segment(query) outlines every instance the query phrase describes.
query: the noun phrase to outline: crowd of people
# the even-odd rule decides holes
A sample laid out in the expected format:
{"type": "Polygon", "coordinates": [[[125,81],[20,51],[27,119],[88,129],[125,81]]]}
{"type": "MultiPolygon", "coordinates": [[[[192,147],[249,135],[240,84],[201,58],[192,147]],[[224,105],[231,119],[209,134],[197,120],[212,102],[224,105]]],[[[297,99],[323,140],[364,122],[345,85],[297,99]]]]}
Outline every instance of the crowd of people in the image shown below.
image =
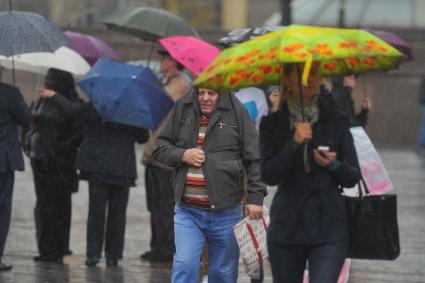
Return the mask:
{"type": "Polygon", "coordinates": [[[347,252],[347,233],[344,204],[339,187],[353,187],[361,177],[352,137],[349,128],[355,125],[366,125],[370,100],[366,99],[359,115],[354,109],[353,99],[354,77],[335,79],[330,93],[323,87],[318,63],[313,63],[306,87],[299,88],[303,64],[288,65],[282,77],[282,85],[238,90],[258,96],[265,101],[263,111],[252,114],[238,94],[191,87],[191,78],[183,72],[183,67],[164,50],[160,50],[162,72],[165,78],[164,88],[176,105],[154,131],[116,123],[103,121],[91,103],[78,98],[72,74],[55,69],[48,70],[39,98],[27,107],[18,88],[0,82],[0,271],[13,268],[1,260],[10,224],[14,171],[24,169],[17,126],[23,127],[21,138],[24,151],[30,159],[34,178],[36,202],[34,211],[38,254],[34,261],[62,263],[64,256],[72,254],[69,244],[71,221],[71,194],[78,191],[79,179],[89,183],[89,212],[87,222],[86,266],[93,267],[100,262],[103,248],[107,266],[116,266],[123,255],[127,204],[130,190],[137,177],[134,143],[145,143],[142,162],[145,168],[146,206],[150,212],[151,232],[150,249],[141,255],[141,259],[151,262],[172,262],[172,282],[197,282],[202,252],[206,246],[209,282],[237,282],[239,250],[232,228],[245,216],[259,220],[263,214],[263,201],[267,193],[266,185],[279,186],[270,209],[271,220],[268,235],[268,245],[274,282],[301,282],[307,263],[311,282],[336,282],[347,252]]]}

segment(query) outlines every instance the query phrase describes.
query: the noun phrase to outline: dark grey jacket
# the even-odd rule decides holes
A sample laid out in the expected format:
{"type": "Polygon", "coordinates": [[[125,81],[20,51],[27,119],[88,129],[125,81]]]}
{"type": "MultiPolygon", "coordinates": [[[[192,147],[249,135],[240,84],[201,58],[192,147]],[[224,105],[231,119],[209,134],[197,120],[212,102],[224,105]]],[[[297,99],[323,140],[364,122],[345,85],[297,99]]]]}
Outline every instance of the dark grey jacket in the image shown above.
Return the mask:
{"type": "MultiPolygon", "coordinates": [[[[224,93],[219,96],[217,107],[210,119],[205,137],[203,148],[206,155],[206,159],[203,165],[203,171],[206,178],[206,184],[209,194],[210,208],[214,210],[225,208],[240,202],[243,198],[244,174],[248,176],[248,204],[263,205],[263,199],[266,194],[266,188],[260,177],[260,158],[258,144],[258,134],[254,125],[240,102],[232,94],[224,93]]],[[[188,165],[180,161],[185,150],[196,147],[196,140],[199,129],[199,107],[197,90],[193,90],[177,102],[166,125],[158,138],[156,147],[153,153],[153,158],[171,167],[177,167],[174,180],[175,198],[176,203],[180,203],[182,197],[188,165]]]]}
{"type": "Polygon", "coordinates": [[[8,84],[0,83],[0,172],[5,172],[8,170],[24,170],[24,164],[17,131],[17,125],[26,126],[31,122],[31,114],[28,107],[25,103],[19,89],[8,84]]]}
{"type": "Polygon", "coordinates": [[[148,131],[145,129],[112,122],[103,122],[101,118],[94,108],[91,103],[86,103],[74,102],[69,100],[58,94],[50,99],[52,103],[62,111],[78,116],[81,120],[83,137],[77,156],[76,163],[76,168],[84,172],[95,173],[109,175],[120,176],[132,179],[137,179],[135,148],[135,142],[144,143],[148,138],[148,131]]]}

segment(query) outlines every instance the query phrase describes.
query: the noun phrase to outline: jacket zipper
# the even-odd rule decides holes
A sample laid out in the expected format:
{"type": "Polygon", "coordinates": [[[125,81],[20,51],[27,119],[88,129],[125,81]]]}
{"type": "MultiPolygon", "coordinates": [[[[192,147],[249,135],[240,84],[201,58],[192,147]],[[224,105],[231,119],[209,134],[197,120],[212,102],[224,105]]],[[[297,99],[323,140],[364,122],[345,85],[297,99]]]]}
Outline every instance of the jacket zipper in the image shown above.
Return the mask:
{"type": "Polygon", "coordinates": [[[220,129],[224,128],[223,127],[223,126],[227,126],[233,128],[237,128],[237,126],[224,123],[220,122],[218,124],[220,125],[220,129]]]}
{"type": "Polygon", "coordinates": [[[241,174],[243,171],[240,167],[236,160],[233,160],[236,165],[236,166],[238,170],[238,183],[240,187],[241,185],[241,174]]]}

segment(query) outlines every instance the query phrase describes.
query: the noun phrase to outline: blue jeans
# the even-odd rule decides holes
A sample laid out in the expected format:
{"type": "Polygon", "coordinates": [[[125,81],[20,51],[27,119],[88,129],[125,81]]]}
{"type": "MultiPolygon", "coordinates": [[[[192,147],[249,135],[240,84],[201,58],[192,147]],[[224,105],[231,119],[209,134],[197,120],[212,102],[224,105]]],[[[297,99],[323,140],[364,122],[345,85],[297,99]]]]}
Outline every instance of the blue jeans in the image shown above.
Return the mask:
{"type": "Polygon", "coordinates": [[[190,207],[183,205],[176,205],[175,209],[174,224],[176,251],[173,262],[172,283],[197,283],[200,265],[200,259],[203,246],[206,240],[208,247],[208,281],[214,283],[233,283],[237,282],[239,257],[239,249],[233,231],[233,226],[242,220],[242,206],[240,204],[217,211],[209,211],[190,207]]]}

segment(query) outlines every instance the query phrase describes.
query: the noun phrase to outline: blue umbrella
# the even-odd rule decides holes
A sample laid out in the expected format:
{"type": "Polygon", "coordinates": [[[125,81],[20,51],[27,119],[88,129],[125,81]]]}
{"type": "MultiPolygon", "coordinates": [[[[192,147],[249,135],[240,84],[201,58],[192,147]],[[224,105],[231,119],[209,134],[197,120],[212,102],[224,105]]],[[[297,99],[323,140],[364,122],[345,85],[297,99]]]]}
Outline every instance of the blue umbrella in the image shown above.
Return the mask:
{"type": "Polygon", "coordinates": [[[133,66],[108,59],[100,58],[93,67],[78,83],[79,86],[90,99],[92,103],[104,121],[116,122],[133,126],[154,129],[171,109],[174,103],[164,90],[150,69],[143,67],[133,66]]]}

